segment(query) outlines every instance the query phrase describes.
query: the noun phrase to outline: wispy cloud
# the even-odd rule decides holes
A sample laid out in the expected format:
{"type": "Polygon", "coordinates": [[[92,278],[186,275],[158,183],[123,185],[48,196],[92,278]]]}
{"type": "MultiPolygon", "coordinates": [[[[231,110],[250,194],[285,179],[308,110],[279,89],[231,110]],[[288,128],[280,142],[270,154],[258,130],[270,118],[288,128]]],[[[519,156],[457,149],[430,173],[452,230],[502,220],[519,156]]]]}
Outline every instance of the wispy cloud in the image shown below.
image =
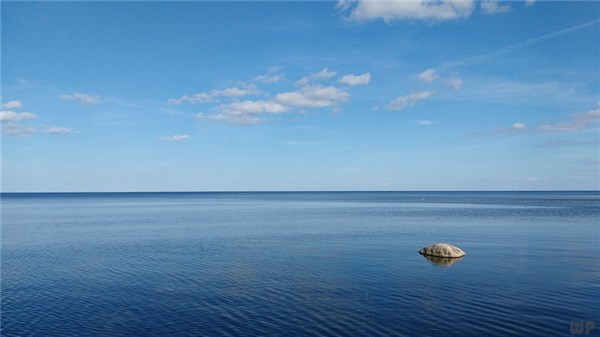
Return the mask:
{"type": "Polygon", "coordinates": [[[600,124],[600,108],[584,112],[575,113],[571,114],[570,119],[566,122],[551,124],[546,124],[540,125],[537,129],[541,131],[558,132],[572,132],[586,129],[595,124],[600,124]]]}
{"type": "Polygon", "coordinates": [[[470,17],[474,9],[474,2],[470,0],[459,1],[451,0],[429,1],[431,0],[409,1],[376,1],[362,0],[356,1],[356,5],[346,0],[338,1],[336,8],[343,11],[351,10],[348,19],[355,21],[366,21],[382,19],[386,22],[390,22],[396,20],[404,20],[408,19],[440,21],[447,20],[451,20],[470,17]]]}
{"type": "Polygon", "coordinates": [[[576,140],[550,140],[536,145],[536,147],[562,147],[583,146],[595,145],[594,146],[600,145],[600,141],[598,140],[574,141],[576,140]]]}
{"type": "Polygon", "coordinates": [[[21,101],[17,100],[11,100],[13,101],[9,101],[3,104],[2,103],[2,108],[5,109],[9,110],[12,109],[19,109],[23,107],[23,105],[21,101]]]}
{"type": "Polygon", "coordinates": [[[53,126],[55,127],[50,127],[45,130],[45,132],[50,134],[57,135],[72,135],[79,134],[79,132],[74,130],[74,129],[63,127],[59,127],[53,126]]]}
{"type": "Polygon", "coordinates": [[[531,6],[537,1],[535,0],[525,0],[524,6],[525,5],[527,7],[531,6]]]}
{"type": "Polygon", "coordinates": [[[159,141],[172,142],[178,142],[187,140],[191,137],[188,135],[173,135],[171,136],[162,136],[158,138],[159,141]]]}
{"type": "Polygon", "coordinates": [[[296,85],[301,86],[305,86],[309,84],[311,82],[320,80],[333,78],[333,77],[337,75],[337,71],[332,71],[326,68],[325,69],[307,76],[301,79],[296,82],[296,85]]]}
{"type": "Polygon", "coordinates": [[[430,120],[419,120],[415,122],[418,124],[424,126],[429,126],[434,124],[434,122],[430,120]]]}
{"type": "Polygon", "coordinates": [[[237,87],[233,87],[219,90],[215,89],[208,92],[199,92],[192,95],[185,95],[177,99],[173,98],[169,99],[168,102],[170,104],[177,104],[188,103],[195,104],[206,103],[215,101],[219,97],[233,97],[237,98],[249,95],[254,95],[262,93],[257,89],[255,84],[242,84],[237,87]]]}
{"type": "Polygon", "coordinates": [[[32,113],[28,112],[16,112],[8,110],[2,110],[4,111],[0,111],[0,121],[3,122],[17,122],[26,120],[30,120],[38,118],[38,116],[32,113]]]}
{"type": "Polygon", "coordinates": [[[456,61],[447,62],[436,68],[452,68],[484,62],[496,57],[502,55],[512,52],[514,50],[525,48],[539,43],[565,35],[590,27],[600,24],[600,19],[577,25],[564,29],[528,39],[522,42],[510,45],[498,50],[488,53],[469,57],[456,61]]]}
{"type": "Polygon", "coordinates": [[[371,75],[368,72],[361,75],[358,75],[350,74],[342,76],[339,80],[340,83],[346,84],[350,86],[363,85],[369,84],[371,79],[371,75]]]}
{"type": "Polygon", "coordinates": [[[509,12],[511,9],[509,5],[500,5],[498,0],[483,0],[480,4],[481,11],[485,14],[497,14],[509,12]]]}
{"type": "Polygon", "coordinates": [[[414,105],[419,101],[429,98],[433,95],[433,91],[422,91],[403,96],[401,96],[396,98],[386,106],[386,110],[398,110],[406,108],[414,105]]]}
{"type": "Polygon", "coordinates": [[[72,94],[67,94],[59,95],[58,98],[62,100],[69,101],[77,101],[83,104],[90,105],[96,104],[100,102],[100,101],[99,97],[80,93],[76,93],[72,94]]]}
{"type": "Polygon", "coordinates": [[[424,71],[418,75],[418,79],[423,82],[427,83],[431,83],[435,81],[438,77],[438,76],[435,70],[430,68],[424,71]]]}
{"type": "Polygon", "coordinates": [[[450,86],[455,90],[460,90],[462,86],[463,82],[464,81],[460,78],[456,76],[454,76],[450,78],[443,81],[450,86]]]}
{"type": "Polygon", "coordinates": [[[21,137],[26,137],[36,132],[36,129],[32,126],[15,123],[4,123],[6,124],[2,124],[2,133],[6,135],[21,137]]]}

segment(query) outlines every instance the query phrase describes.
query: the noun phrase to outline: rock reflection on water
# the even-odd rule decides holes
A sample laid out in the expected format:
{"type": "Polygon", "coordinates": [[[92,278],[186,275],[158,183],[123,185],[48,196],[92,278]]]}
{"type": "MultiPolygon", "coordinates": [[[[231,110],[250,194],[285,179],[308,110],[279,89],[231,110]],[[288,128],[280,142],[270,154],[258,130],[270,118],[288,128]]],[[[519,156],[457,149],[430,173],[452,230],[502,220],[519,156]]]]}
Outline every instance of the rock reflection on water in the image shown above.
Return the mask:
{"type": "Polygon", "coordinates": [[[453,258],[440,257],[425,255],[421,255],[424,257],[428,260],[433,264],[439,266],[445,267],[449,267],[456,263],[464,258],[464,255],[463,257],[453,258]]]}

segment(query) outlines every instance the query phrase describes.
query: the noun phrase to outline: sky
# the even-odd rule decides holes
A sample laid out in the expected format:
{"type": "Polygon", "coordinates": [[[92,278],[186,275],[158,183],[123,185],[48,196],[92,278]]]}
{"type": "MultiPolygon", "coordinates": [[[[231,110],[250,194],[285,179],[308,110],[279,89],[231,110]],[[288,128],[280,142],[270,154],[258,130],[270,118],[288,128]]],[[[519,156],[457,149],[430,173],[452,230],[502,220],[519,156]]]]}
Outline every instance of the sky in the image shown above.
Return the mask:
{"type": "Polygon", "coordinates": [[[590,1],[412,1],[344,1],[334,2],[1,2],[2,192],[141,191],[329,191],[366,190],[385,191],[454,190],[596,190],[600,189],[600,2],[590,1]]]}

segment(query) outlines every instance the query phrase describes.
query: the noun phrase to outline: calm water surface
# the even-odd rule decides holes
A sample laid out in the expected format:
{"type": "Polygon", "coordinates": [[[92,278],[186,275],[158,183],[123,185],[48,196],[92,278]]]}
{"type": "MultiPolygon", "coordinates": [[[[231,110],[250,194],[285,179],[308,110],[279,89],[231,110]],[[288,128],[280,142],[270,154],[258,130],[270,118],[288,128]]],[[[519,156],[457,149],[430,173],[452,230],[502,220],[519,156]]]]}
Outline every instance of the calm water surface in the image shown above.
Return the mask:
{"type": "Polygon", "coordinates": [[[600,200],[599,192],[485,192],[353,193],[196,193],[2,194],[1,330],[2,336],[134,336],[145,335],[178,336],[250,336],[263,335],[398,336],[443,335],[503,336],[508,335],[569,336],[571,321],[594,322],[597,328],[591,334],[600,334],[600,200]],[[451,242],[466,251],[468,256],[448,266],[430,261],[416,253],[421,247],[438,242],[451,242]]]}

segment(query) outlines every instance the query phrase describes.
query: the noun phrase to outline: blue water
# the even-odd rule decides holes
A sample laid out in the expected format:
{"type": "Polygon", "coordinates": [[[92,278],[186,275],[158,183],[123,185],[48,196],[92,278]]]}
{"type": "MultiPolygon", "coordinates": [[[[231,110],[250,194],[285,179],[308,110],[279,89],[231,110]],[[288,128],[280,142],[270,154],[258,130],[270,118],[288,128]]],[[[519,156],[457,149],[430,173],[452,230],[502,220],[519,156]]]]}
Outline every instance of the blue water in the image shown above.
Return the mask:
{"type": "Polygon", "coordinates": [[[600,193],[596,192],[349,192],[341,193],[168,193],[2,194],[1,329],[2,336],[230,336],[282,335],[375,336],[467,335],[478,336],[530,335],[535,336],[569,336],[571,322],[594,322],[596,335],[600,332],[600,193]],[[416,253],[420,248],[441,241],[457,245],[468,254],[460,261],[430,261],[416,253]]]}

